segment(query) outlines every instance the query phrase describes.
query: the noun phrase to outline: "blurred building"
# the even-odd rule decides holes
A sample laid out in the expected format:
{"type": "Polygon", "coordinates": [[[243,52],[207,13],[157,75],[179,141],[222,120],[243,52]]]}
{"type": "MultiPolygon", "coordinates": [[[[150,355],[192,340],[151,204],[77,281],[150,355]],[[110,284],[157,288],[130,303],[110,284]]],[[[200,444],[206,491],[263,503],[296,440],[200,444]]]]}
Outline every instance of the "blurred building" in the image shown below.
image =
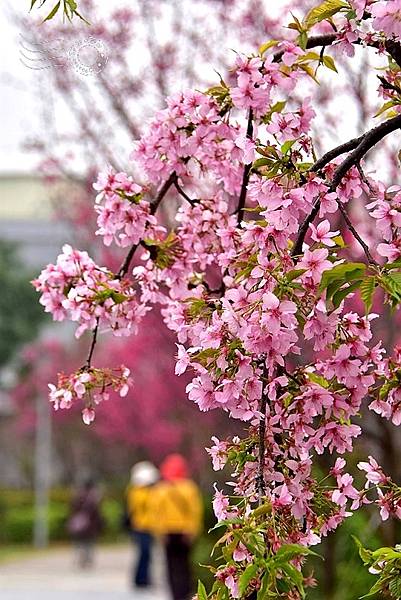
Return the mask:
{"type": "MultiPolygon", "coordinates": [[[[68,235],[68,230],[65,224],[54,221],[54,203],[48,189],[39,176],[16,173],[2,173],[0,177],[0,240],[6,240],[16,244],[18,253],[28,271],[34,275],[47,263],[54,260],[68,235]]],[[[2,458],[0,462],[0,485],[21,485],[24,481],[24,475],[21,469],[22,461],[15,443],[15,433],[12,426],[14,407],[7,392],[7,388],[10,384],[9,380],[12,375],[13,368],[7,367],[0,374],[0,451],[2,458]]],[[[63,335],[63,328],[58,328],[58,336],[63,335]]],[[[3,319],[8,315],[1,315],[3,319]]]]}
{"type": "Polygon", "coordinates": [[[62,244],[68,237],[68,232],[65,225],[54,220],[54,206],[49,190],[38,175],[11,173],[7,174],[0,174],[0,239],[18,243],[19,253],[26,266],[34,271],[38,269],[55,258],[59,251],[62,244]]]}

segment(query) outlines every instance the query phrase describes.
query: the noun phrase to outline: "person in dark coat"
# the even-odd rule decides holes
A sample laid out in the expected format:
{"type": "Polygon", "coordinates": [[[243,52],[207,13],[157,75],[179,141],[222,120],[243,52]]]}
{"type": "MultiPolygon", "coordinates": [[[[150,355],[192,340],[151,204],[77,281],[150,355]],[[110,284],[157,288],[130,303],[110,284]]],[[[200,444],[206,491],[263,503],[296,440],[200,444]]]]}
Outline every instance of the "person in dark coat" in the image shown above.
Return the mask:
{"type": "Polygon", "coordinates": [[[83,569],[93,566],[95,541],[103,529],[103,519],[101,513],[101,495],[95,483],[92,479],[87,479],[72,500],[70,516],[67,524],[67,528],[76,548],[77,560],[78,566],[83,569]]]}

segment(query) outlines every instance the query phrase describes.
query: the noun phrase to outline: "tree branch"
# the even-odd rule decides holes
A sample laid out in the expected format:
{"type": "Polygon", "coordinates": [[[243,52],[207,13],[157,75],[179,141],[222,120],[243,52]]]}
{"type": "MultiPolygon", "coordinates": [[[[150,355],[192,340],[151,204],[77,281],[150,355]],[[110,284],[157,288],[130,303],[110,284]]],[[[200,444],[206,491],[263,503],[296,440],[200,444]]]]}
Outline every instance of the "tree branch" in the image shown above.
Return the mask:
{"type": "Polygon", "coordinates": [[[177,177],[174,182],[174,185],[178,192],[191,206],[196,206],[194,205],[198,204],[198,201],[193,199],[188,196],[184,190],[180,185],[178,182],[178,181],[177,177]]]}
{"type": "MultiPolygon", "coordinates": [[[[327,153],[309,169],[313,173],[316,169],[316,165],[321,169],[331,160],[337,156],[353,148],[353,150],[337,168],[335,172],[327,193],[335,192],[342,179],[353,166],[358,165],[363,157],[380,141],[390,133],[401,128],[401,114],[387,120],[361,136],[341,145],[327,153]]],[[[308,228],[318,213],[320,206],[320,198],[318,198],[315,203],[311,211],[302,224],[299,231],[298,236],[291,253],[291,256],[296,256],[301,253],[303,244],[308,228]]],[[[341,213],[344,214],[338,201],[337,200],[341,213]]],[[[363,241],[363,247],[367,245],[363,241]]],[[[360,244],[362,240],[358,240],[360,244]]]]}
{"type": "MultiPolygon", "coordinates": [[[[252,167],[252,163],[248,163],[244,168],[243,179],[239,198],[237,211],[238,211],[237,221],[239,225],[243,219],[247,192],[247,188],[249,181],[250,172],[252,167]]],[[[248,117],[246,138],[252,140],[253,135],[253,111],[251,107],[249,110],[248,117]]]]}
{"type": "MultiPolygon", "coordinates": [[[[164,183],[160,189],[154,201],[151,205],[150,212],[151,215],[154,215],[158,207],[172,185],[176,182],[177,176],[174,171],[164,183]]],[[[140,242],[131,246],[131,247],[128,253],[117,274],[117,279],[122,279],[128,272],[131,262],[136,251],[140,244],[140,242]]]]}
{"type": "Polygon", "coordinates": [[[373,258],[371,254],[368,246],[361,237],[353,225],[342,203],[338,199],[337,203],[340,211],[344,219],[347,224],[349,230],[361,246],[366,256],[369,263],[373,265],[377,265],[378,264],[373,258]]]}
{"type": "MultiPolygon", "coordinates": [[[[327,34],[314,36],[308,39],[306,49],[309,49],[322,46],[322,47],[332,45],[338,38],[337,33],[327,34]]],[[[273,62],[279,62],[284,54],[284,51],[279,51],[273,55],[273,62]]]]}
{"type": "Polygon", "coordinates": [[[265,463],[265,447],[266,425],[267,392],[266,388],[267,374],[267,370],[266,363],[264,363],[263,370],[263,384],[262,393],[260,401],[260,407],[259,409],[262,416],[259,421],[258,432],[258,440],[259,458],[258,465],[257,488],[259,504],[262,504],[263,498],[266,494],[266,487],[264,471],[265,463]]]}
{"type": "Polygon", "coordinates": [[[85,366],[86,369],[89,369],[91,366],[91,362],[96,344],[97,340],[98,331],[99,325],[99,317],[97,317],[96,321],[96,325],[93,331],[92,338],[92,340],[87,359],[85,366]]]}

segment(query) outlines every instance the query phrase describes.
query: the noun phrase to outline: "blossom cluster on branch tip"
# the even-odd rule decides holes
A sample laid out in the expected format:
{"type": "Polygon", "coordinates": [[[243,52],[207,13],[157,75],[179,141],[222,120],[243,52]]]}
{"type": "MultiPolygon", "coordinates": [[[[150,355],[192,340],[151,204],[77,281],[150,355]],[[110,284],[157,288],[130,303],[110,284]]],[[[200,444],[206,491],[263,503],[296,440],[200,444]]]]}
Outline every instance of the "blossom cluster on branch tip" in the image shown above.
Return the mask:
{"type": "Polygon", "coordinates": [[[70,409],[74,403],[84,404],[82,411],[82,416],[84,423],[89,425],[95,418],[95,407],[102,402],[109,399],[111,391],[117,392],[122,398],[126,396],[132,383],[130,376],[130,372],[128,368],[122,366],[117,368],[108,368],[98,369],[91,367],[85,367],[76,372],[68,376],[63,373],[58,374],[57,386],[53,384],[49,384],[50,393],[49,396],[55,410],[62,409],[70,409]]]}
{"type": "Polygon", "coordinates": [[[36,290],[41,293],[40,302],[44,307],[46,312],[51,313],[54,320],[61,321],[67,318],[79,324],[75,334],[78,338],[87,330],[94,330],[98,325],[113,329],[114,335],[123,336],[135,332],[138,324],[146,312],[146,307],[138,303],[135,292],[128,280],[119,278],[105,268],[97,266],[87,253],[73,249],[68,245],[64,245],[63,253],[59,255],[55,264],[49,264],[41,273],[37,279],[32,282],[36,290]]]}

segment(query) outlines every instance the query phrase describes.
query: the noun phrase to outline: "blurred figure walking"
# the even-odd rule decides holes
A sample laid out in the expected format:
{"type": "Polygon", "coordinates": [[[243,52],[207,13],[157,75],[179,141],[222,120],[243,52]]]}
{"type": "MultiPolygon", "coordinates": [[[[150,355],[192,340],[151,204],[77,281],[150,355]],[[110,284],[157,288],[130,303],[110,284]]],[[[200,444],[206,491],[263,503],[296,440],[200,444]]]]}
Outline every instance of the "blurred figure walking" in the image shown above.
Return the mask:
{"type": "Polygon", "coordinates": [[[131,471],[131,476],[130,485],[127,491],[127,515],[132,537],[138,551],[137,558],[133,567],[132,582],[135,587],[149,587],[151,584],[150,574],[151,558],[153,539],[152,533],[156,516],[153,511],[153,499],[154,485],[159,479],[159,472],[155,466],[150,462],[146,461],[142,461],[134,465],[131,471]]]}
{"type": "Polygon", "coordinates": [[[67,529],[75,545],[77,558],[77,565],[83,569],[93,566],[95,541],[103,529],[103,519],[101,513],[101,494],[92,478],[87,478],[75,495],[72,501],[70,516],[67,525],[67,529]]]}
{"type": "Polygon", "coordinates": [[[189,477],[189,469],[186,461],[180,454],[173,454],[168,456],[160,466],[162,481],[155,487],[155,498],[154,511],[156,516],[155,529],[162,537],[165,548],[168,580],[172,595],[174,600],[189,600],[193,587],[190,559],[190,553],[196,536],[200,533],[202,524],[202,500],[198,487],[189,477]]]}

